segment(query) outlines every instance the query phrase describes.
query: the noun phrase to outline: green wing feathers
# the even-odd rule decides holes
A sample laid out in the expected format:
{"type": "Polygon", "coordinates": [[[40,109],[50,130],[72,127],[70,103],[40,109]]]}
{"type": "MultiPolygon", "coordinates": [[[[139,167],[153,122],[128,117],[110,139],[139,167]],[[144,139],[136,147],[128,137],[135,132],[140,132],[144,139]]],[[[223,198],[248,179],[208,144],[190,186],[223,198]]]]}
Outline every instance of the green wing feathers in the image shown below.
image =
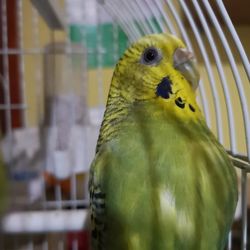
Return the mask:
{"type": "Polygon", "coordinates": [[[92,166],[91,190],[95,190],[95,194],[102,194],[103,209],[98,211],[92,207],[93,216],[94,234],[100,234],[93,239],[102,247],[97,249],[162,250],[184,249],[201,250],[218,250],[223,248],[232,220],[237,198],[236,177],[233,167],[223,148],[217,142],[213,136],[203,123],[181,125],[177,122],[172,121],[167,123],[160,119],[153,120],[146,118],[139,123],[130,121],[122,128],[127,133],[121,133],[119,137],[108,143],[101,148],[92,166]]]}

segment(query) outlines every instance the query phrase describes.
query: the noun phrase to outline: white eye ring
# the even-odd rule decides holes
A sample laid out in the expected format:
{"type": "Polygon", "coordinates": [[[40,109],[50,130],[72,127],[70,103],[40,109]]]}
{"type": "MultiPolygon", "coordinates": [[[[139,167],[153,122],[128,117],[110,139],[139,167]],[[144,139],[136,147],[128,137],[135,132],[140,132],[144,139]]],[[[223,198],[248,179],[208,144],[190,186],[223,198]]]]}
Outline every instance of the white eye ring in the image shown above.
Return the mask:
{"type": "Polygon", "coordinates": [[[159,49],[158,49],[154,47],[149,47],[145,49],[141,57],[141,63],[147,65],[157,65],[160,61],[162,59],[162,55],[159,49]]]}

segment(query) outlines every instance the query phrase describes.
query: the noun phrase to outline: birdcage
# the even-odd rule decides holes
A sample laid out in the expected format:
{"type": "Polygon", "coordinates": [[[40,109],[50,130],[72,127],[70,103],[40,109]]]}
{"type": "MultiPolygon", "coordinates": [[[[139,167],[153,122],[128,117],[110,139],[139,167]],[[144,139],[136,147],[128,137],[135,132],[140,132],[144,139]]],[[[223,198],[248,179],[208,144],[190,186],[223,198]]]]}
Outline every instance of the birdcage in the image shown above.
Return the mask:
{"type": "Polygon", "coordinates": [[[94,156],[96,142],[114,66],[128,44],[146,34],[164,32],[169,32],[180,37],[195,54],[199,63],[201,78],[197,98],[208,125],[227,150],[238,172],[240,195],[234,223],[228,240],[227,249],[249,249],[249,242],[247,215],[250,202],[248,195],[248,173],[250,169],[250,120],[249,111],[250,89],[250,65],[246,52],[249,52],[248,34],[250,30],[250,20],[248,12],[250,5],[247,1],[222,1],[118,0],[0,0],[0,88],[1,144],[8,177],[8,208],[2,219],[2,235],[0,243],[0,249],[8,250],[15,249],[89,249],[88,204],[88,176],[89,166],[94,156]]]}

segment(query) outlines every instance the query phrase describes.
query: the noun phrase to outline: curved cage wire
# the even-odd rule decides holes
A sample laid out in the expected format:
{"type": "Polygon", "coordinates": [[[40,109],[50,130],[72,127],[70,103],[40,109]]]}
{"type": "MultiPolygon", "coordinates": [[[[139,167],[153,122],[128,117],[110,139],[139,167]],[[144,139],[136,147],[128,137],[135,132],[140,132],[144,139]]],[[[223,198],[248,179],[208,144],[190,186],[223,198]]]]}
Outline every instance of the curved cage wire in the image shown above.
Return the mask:
{"type": "Polygon", "coordinates": [[[142,36],[150,33],[168,32],[180,37],[195,54],[199,64],[201,75],[197,98],[209,126],[227,150],[238,170],[240,186],[240,195],[235,224],[229,236],[227,249],[237,249],[235,243],[243,250],[249,249],[249,245],[247,209],[250,205],[248,197],[248,177],[250,169],[250,116],[249,111],[250,101],[250,64],[241,40],[222,1],[146,0],[64,0],[28,1],[18,0],[12,1],[0,0],[0,59],[0,100],[1,130],[3,137],[1,144],[9,173],[11,205],[3,219],[3,241],[0,240],[0,249],[85,249],[88,241],[87,223],[88,199],[86,192],[89,165],[94,155],[95,145],[103,113],[109,85],[115,64],[127,46],[142,36]]]}

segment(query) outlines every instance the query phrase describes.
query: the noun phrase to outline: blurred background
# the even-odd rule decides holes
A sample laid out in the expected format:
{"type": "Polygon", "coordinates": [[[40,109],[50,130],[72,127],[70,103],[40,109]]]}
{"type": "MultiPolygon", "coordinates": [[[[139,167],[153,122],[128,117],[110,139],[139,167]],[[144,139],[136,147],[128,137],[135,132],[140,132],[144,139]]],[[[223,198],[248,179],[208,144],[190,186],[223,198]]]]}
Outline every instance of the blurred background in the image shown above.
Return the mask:
{"type": "Polygon", "coordinates": [[[250,205],[250,192],[248,192],[248,174],[250,167],[250,120],[249,116],[250,94],[250,68],[248,59],[250,54],[250,18],[249,14],[250,2],[242,0],[234,1],[216,1],[124,0],[0,0],[0,128],[1,140],[0,147],[8,182],[5,212],[2,216],[2,235],[0,239],[0,249],[6,250],[57,249],[78,250],[89,249],[89,238],[87,212],[88,206],[88,171],[95,152],[95,147],[104,110],[110,82],[115,64],[129,44],[145,34],[163,32],[169,32],[175,34],[184,40],[188,47],[194,51],[200,67],[201,80],[197,98],[209,126],[228,151],[238,171],[240,196],[234,224],[228,243],[228,249],[249,249],[249,234],[247,228],[247,212],[250,205]]]}

